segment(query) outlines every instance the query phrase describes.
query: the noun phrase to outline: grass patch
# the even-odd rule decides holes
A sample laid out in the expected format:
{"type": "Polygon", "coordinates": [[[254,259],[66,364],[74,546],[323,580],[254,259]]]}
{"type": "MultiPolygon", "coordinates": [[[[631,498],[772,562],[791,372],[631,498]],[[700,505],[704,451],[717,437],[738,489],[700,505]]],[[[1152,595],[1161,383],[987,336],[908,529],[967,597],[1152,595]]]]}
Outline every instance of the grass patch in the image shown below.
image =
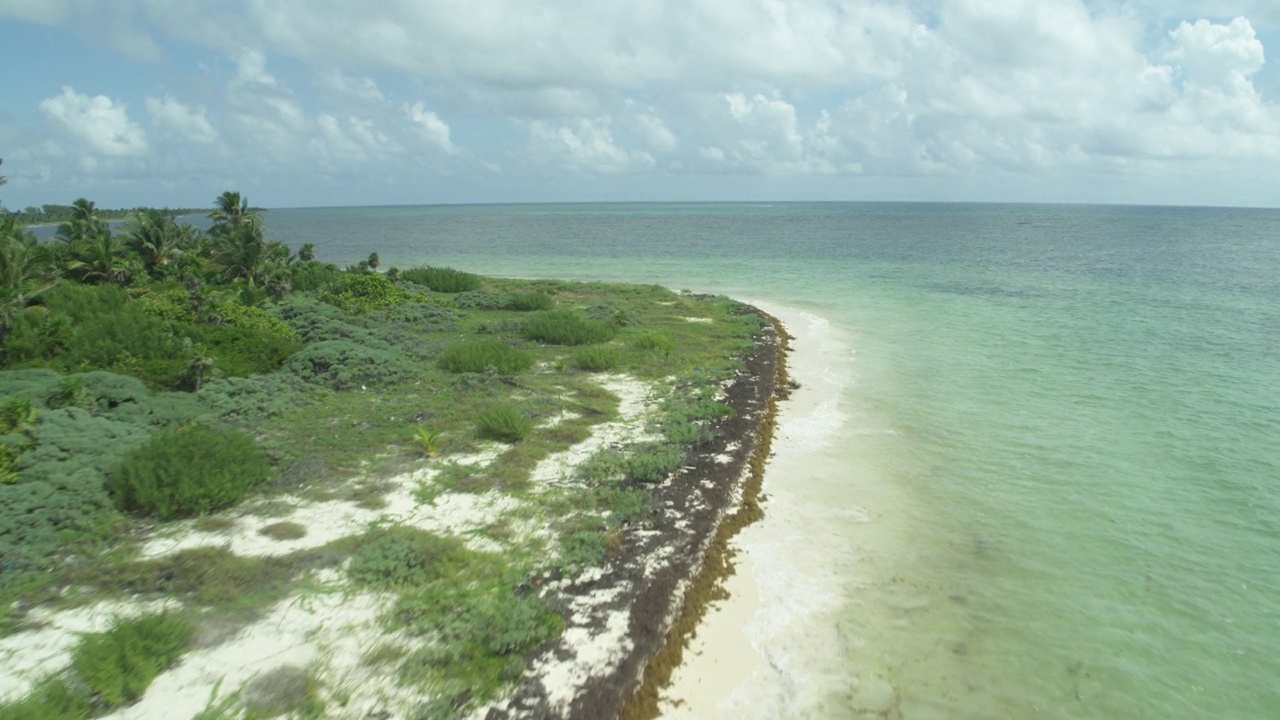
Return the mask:
{"type": "Polygon", "coordinates": [[[615,348],[604,346],[591,346],[578,349],[572,355],[573,364],[580,369],[590,372],[601,372],[611,370],[617,367],[621,361],[621,353],[615,348]]]}
{"type": "Polygon", "coordinates": [[[486,338],[463,343],[446,348],[436,363],[441,369],[455,373],[480,373],[492,371],[504,374],[514,374],[525,370],[532,366],[533,358],[531,354],[500,340],[486,338]]]}
{"type": "Polygon", "coordinates": [[[581,313],[568,310],[554,310],[536,314],[522,324],[522,334],[526,339],[547,344],[575,346],[607,342],[617,335],[617,327],[597,320],[593,320],[581,313]]]}
{"type": "Polygon", "coordinates": [[[422,585],[455,575],[466,565],[472,554],[459,539],[404,526],[390,526],[374,529],[365,534],[351,560],[347,573],[356,584],[381,590],[395,590],[422,585]]]}
{"type": "Polygon", "coordinates": [[[400,278],[418,285],[424,286],[435,292],[455,294],[475,290],[480,287],[483,281],[480,276],[446,267],[427,266],[408,269],[401,271],[400,278]]]}
{"type": "Polygon", "coordinates": [[[82,720],[104,714],[138,700],[157,676],[175,662],[190,646],[196,630],[191,622],[175,614],[162,613],[133,619],[119,619],[106,632],[84,635],[72,652],[70,666],[63,673],[45,678],[23,699],[0,705],[0,720],[82,720]]]}
{"type": "Polygon", "coordinates": [[[512,404],[503,402],[492,405],[477,415],[477,430],[481,437],[512,443],[518,442],[526,438],[534,428],[534,421],[517,406],[512,404]]]}
{"type": "Polygon", "coordinates": [[[279,541],[297,540],[306,536],[307,532],[306,527],[298,523],[292,522],[277,522],[263,527],[258,531],[260,535],[279,541]]]}

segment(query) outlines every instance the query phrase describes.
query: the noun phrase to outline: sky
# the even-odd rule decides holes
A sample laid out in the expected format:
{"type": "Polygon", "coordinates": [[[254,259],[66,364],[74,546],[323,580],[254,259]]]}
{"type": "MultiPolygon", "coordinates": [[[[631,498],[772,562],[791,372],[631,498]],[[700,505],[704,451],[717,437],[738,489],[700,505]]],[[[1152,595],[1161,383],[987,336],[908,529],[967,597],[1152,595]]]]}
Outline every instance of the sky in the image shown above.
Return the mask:
{"type": "Polygon", "coordinates": [[[88,197],[103,207],[207,207],[223,190],[238,190],[260,207],[508,202],[879,200],[1280,206],[1280,71],[1266,63],[1266,50],[1280,48],[1280,0],[373,0],[0,0],[0,172],[8,177],[0,201],[9,210],[88,197]]]}

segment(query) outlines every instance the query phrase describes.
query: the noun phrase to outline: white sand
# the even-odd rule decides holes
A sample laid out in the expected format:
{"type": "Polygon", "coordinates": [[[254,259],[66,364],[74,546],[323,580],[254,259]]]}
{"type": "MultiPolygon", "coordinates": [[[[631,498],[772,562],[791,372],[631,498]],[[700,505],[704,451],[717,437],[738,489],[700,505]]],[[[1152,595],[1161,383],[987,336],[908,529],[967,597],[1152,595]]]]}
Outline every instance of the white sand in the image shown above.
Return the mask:
{"type": "Polygon", "coordinates": [[[870,708],[885,698],[874,678],[829,678],[815,681],[813,673],[841,672],[839,656],[815,665],[814,654],[836,655],[838,630],[830,615],[838,608],[853,571],[846,565],[857,560],[845,550],[826,552],[832,541],[823,539],[823,528],[867,521],[866,511],[853,504],[833,503],[811,491],[840,481],[847,469],[826,456],[846,417],[839,400],[850,375],[851,350],[834,335],[825,319],[803,311],[754,301],[755,305],[781,319],[795,339],[787,359],[790,376],[802,385],[780,406],[779,423],[764,481],[765,518],[739,533],[733,544],[738,550],[736,573],[725,582],[730,597],[710,610],[663,696],[663,718],[794,718],[827,714],[816,686],[838,686],[851,693],[870,694],[862,707],[870,708]]]}
{"type": "Polygon", "coordinates": [[[104,632],[119,618],[130,618],[178,607],[177,603],[161,601],[148,603],[109,601],[90,606],[53,613],[37,608],[30,613],[29,619],[36,627],[0,639],[0,702],[16,699],[26,694],[37,679],[59,670],[69,663],[69,653],[83,634],[104,632]]]}
{"type": "Polygon", "coordinates": [[[385,507],[378,509],[364,508],[349,500],[314,501],[288,496],[278,499],[281,503],[294,506],[290,513],[263,518],[244,511],[226,516],[235,523],[224,531],[204,532],[194,529],[194,521],[177,525],[163,535],[150,539],[141,550],[142,557],[157,557],[199,547],[226,547],[234,554],[244,556],[279,556],[322,546],[341,538],[361,533],[374,521],[401,523],[440,533],[462,535],[475,550],[500,550],[491,540],[467,535],[495,522],[519,504],[513,499],[495,492],[483,494],[444,493],[428,504],[418,503],[414,494],[421,484],[429,481],[438,473],[442,463],[451,460],[463,465],[484,466],[496,459],[500,449],[490,448],[474,455],[437,459],[420,469],[394,477],[386,482],[390,489],[383,497],[385,507]],[[294,523],[304,528],[307,534],[295,539],[274,539],[263,533],[263,529],[279,523],[294,523]]]}
{"type": "Polygon", "coordinates": [[[652,389],[648,384],[625,375],[602,375],[597,377],[597,382],[619,398],[618,419],[607,423],[598,423],[592,427],[591,435],[583,441],[563,451],[551,454],[537,464],[530,475],[534,485],[542,487],[572,484],[574,470],[583,462],[602,449],[624,443],[649,439],[645,432],[645,424],[655,405],[652,389]]]}

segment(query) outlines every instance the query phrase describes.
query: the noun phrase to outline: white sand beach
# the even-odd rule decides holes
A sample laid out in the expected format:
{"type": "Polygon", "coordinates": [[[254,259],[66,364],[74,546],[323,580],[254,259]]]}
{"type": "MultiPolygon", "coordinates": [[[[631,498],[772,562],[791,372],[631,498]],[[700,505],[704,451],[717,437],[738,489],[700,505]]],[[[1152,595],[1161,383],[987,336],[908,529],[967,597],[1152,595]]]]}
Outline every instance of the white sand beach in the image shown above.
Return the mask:
{"type": "Polygon", "coordinates": [[[838,710],[841,716],[880,715],[897,703],[893,687],[874,673],[851,676],[849,659],[837,656],[846,643],[838,640],[839,624],[835,615],[857,580],[870,512],[850,498],[850,487],[859,484],[846,463],[836,461],[836,448],[844,445],[848,409],[841,406],[842,391],[851,380],[852,348],[834,334],[827,320],[800,309],[750,301],[781,320],[793,338],[788,363],[789,375],[802,386],[780,405],[777,430],[764,481],[764,519],[744,529],[732,543],[738,551],[736,573],[725,581],[729,598],[716,604],[705,617],[663,696],[662,718],[788,718],[822,716],[838,710]]]}

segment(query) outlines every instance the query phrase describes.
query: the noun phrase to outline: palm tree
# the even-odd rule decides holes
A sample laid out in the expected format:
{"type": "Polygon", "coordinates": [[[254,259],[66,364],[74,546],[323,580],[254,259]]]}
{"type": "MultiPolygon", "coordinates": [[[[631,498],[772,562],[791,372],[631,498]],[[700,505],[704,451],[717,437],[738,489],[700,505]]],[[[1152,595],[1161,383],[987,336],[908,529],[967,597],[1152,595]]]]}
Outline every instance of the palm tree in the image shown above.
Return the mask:
{"type": "Polygon", "coordinates": [[[311,243],[304,243],[299,250],[297,254],[297,259],[302,262],[309,262],[314,260],[314,245],[311,243]]]}
{"type": "Polygon", "coordinates": [[[66,242],[77,243],[91,239],[103,232],[108,232],[108,225],[98,217],[95,203],[84,198],[77,198],[71,206],[71,219],[59,226],[56,237],[66,242]]]}
{"type": "Polygon", "coordinates": [[[153,274],[164,275],[177,263],[184,253],[193,249],[198,241],[198,230],[189,224],[178,224],[172,216],[154,209],[143,209],[129,221],[123,233],[127,246],[139,255],[148,271],[153,274]]]}
{"type": "Polygon", "coordinates": [[[289,256],[288,248],[282,244],[264,239],[260,229],[255,224],[241,226],[233,231],[229,230],[222,233],[218,240],[213,257],[213,267],[222,271],[225,279],[243,281],[255,287],[263,287],[276,268],[287,261],[289,256]]]}
{"type": "Polygon", "coordinates": [[[31,304],[41,295],[54,286],[57,282],[33,234],[24,230],[11,216],[2,216],[0,220],[0,344],[6,338],[14,322],[22,315],[39,310],[31,304]]]}
{"type": "Polygon", "coordinates": [[[123,285],[129,284],[140,270],[135,259],[128,255],[127,248],[121,238],[106,231],[104,227],[102,232],[98,232],[86,240],[79,243],[74,250],[75,258],[67,263],[66,269],[85,283],[108,282],[123,285]]]}
{"type": "Polygon", "coordinates": [[[250,210],[247,197],[242,198],[239,192],[226,191],[215,199],[215,209],[207,216],[214,221],[214,230],[224,228],[230,231],[234,231],[245,225],[251,225],[255,226],[260,223],[261,218],[259,214],[250,210]]]}

